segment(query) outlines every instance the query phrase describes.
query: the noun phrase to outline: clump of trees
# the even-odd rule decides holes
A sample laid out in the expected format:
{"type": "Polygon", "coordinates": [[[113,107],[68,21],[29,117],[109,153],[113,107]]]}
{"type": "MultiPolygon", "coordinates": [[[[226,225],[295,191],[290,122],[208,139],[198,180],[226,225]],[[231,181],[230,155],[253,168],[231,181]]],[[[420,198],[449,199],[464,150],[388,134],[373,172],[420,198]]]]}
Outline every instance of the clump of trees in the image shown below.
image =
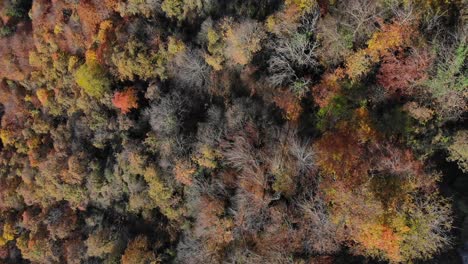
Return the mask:
{"type": "Polygon", "coordinates": [[[234,1],[206,0],[46,1],[8,0],[0,3],[0,217],[0,263],[322,263],[369,262],[407,263],[453,259],[464,238],[459,223],[466,222],[466,173],[468,169],[466,118],[467,107],[466,10],[461,1],[383,0],[286,0],[234,1]]]}

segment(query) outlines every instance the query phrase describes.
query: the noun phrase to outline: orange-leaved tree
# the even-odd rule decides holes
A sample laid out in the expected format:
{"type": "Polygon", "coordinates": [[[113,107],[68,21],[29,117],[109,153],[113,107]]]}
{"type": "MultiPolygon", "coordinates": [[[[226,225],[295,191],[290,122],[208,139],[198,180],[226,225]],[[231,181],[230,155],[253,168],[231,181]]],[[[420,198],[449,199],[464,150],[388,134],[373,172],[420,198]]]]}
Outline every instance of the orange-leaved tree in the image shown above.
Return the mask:
{"type": "Polygon", "coordinates": [[[117,108],[120,109],[123,114],[126,114],[132,110],[130,109],[134,109],[138,108],[138,104],[137,99],[138,101],[136,90],[132,88],[129,88],[121,92],[116,92],[112,100],[113,105],[117,108]]]}

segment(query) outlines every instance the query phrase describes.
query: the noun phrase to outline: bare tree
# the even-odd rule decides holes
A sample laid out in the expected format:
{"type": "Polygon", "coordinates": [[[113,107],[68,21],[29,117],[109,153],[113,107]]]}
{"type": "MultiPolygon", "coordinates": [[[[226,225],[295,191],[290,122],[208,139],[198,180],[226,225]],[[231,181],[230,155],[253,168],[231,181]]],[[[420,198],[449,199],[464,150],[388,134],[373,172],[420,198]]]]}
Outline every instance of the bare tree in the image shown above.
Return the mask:
{"type": "Polygon", "coordinates": [[[327,212],[327,209],[325,204],[319,197],[311,195],[310,198],[306,199],[300,203],[300,207],[304,215],[303,219],[304,221],[304,248],[307,253],[312,254],[316,253],[323,254],[328,254],[336,252],[340,249],[337,233],[337,227],[331,220],[327,212]]]}
{"type": "Polygon", "coordinates": [[[293,83],[301,77],[297,75],[298,70],[306,68],[312,68],[318,65],[315,52],[318,47],[318,44],[313,37],[315,30],[317,21],[319,16],[318,11],[311,16],[306,16],[302,18],[302,23],[297,32],[288,32],[290,33],[279,37],[276,41],[272,43],[271,47],[273,55],[271,57],[268,62],[270,75],[267,80],[272,86],[277,87],[293,83]]]}
{"type": "Polygon", "coordinates": [[[359,43],[363,43],[367,38],[376,28],[373,22],[380,16],[382,11],[377,8],[377,1],[369,0],[353,0],[349,1],[340,1],[338,8],[339,12],[342,17],[341,24],[350,30],[353,34],[353,38],[355,42],[359,43]]]}
{"type": "Polygon", "coordinates": [[[199,91],[203,91],[205,87],[209,86],[211,69],[204,59],[201,51],[197,49],[189,49],[185,52],[181,53],[175,57],[171,66],[171,73],[174,77],[177,82],[183,87],[192,90],[199,91]]]}
{"type": "Polygon", "coordinates": [[[290,153],[294,157],[296,161],[296,165],[300,173],[307,173],[312,171],[316,169],[315,158],[315,153],[312,149],[310,144],[309,144],[308,140],[302,141],[295,136],[291,141],[289,149],[290,153]]]}

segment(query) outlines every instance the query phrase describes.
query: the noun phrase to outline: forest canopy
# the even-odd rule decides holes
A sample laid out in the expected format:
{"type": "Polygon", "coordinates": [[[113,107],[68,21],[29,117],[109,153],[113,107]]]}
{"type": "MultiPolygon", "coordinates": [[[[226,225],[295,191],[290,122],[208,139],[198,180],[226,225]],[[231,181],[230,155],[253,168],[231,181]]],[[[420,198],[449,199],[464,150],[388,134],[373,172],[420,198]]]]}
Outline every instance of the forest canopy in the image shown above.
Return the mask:
{"type": "Polygon", "coordinates": [[[329,264],[334,263],[460,263],[468,258],[468,86],[467,1],[460,0],[56,0],[2,0],[0,10],[0,263],[143,264],[168,263],[196,264],[215,263],[329,264]]]}

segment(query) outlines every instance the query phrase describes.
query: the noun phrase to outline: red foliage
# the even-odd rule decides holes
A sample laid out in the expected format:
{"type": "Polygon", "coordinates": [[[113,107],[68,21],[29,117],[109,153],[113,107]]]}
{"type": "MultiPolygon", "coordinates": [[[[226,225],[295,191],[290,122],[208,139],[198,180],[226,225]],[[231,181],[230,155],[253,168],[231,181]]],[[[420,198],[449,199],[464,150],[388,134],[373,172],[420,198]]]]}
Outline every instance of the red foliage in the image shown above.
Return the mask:
{"type": "Polygon", "coordinates": [[[27,117],[27,112],[24,106],[23,99],[25,93],[24,89],[18,87],[14,89],[9,88],[4,80],[0,84],[0,103],[4,108],[4,112],[3,116],[1,120],[1,124],[2,128],[9,128],[15,130],[23,127],[27,117]]]}
{"type": "Polygon", "coordinates": [[[136,91],[132,88],[129,88],[124,91],[120,92],[116,92],[113,97],[112,102],[115,107],[120,109],[123,114],[129,113],[131,109],[138,108],[137,97],[136,91]]]}
{"type": "Polygon", "coordinates": [[[395,55],[394,53],[389,53],[384,56],[382,65],[377,76],[378,83],[384,87],[388,94],[395,94],[408,95],[412,94],[412,86],[418,82],[427,79],[426,69],[431,65],[431,59],[426,51],[420,54],[413,54],[407,57],[399,52],[395,55]]]}

